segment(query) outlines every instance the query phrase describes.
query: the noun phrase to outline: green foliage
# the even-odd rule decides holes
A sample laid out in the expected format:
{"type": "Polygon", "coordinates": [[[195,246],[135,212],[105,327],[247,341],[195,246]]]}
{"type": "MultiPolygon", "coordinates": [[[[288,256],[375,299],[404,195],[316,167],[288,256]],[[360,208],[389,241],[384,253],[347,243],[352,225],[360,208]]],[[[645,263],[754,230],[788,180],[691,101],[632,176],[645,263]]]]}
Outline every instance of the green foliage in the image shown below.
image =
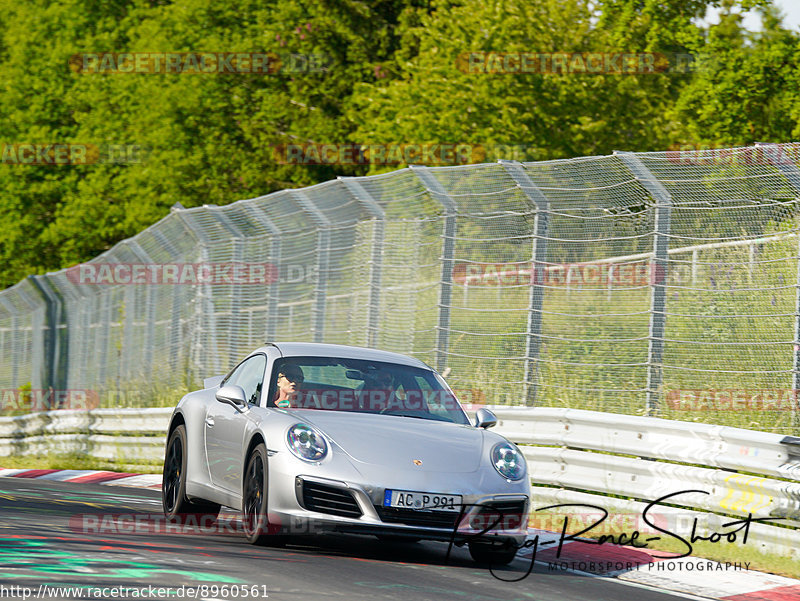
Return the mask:
{"type": "Polygon", "coordinates": [[[800,115],[798,89],[798,61],[800,57],[800,46],[797,33],[783,28],[774,8],[768,6],[762,10],[764,29],[757,35],[741,30],[738,15],[732,13],[724,14],[719,25],[711,29],[707,43],[698,54],[695,74],[690,83],[683,91],[675,108],[677,117],[686,124],[684,136],[689,140],[718,147],[747,145],[760,141],[785,142],[800,135],[800,115]]]}
{"type": "Polygon", "coordinates": [[[6,218],[6,232],[0,241],[0,281],[7,286],[31,273],[52,270],[89,259],[163,217],[176,201],[188,207],[210,203],[219,205],[285,188],[327,180],[340,173],[327,166],[283,165],[276,158],[276,145],[292,142],[343,142],[351,128],[341,108],[356,82],[374,80],[378,65],[395,50],[395,21],[409,2],[289,3],[238,2],[234,4],[189,0],[168,4],[137,2],[82,3],[73,0],[55,4],[35,2],[17,4],[3,0],[0,28],[0,128],[3,144],[53,143],[137,145],[146,149],[143,162],[129,164],[49,165],[0,165],[0,208],[6,218]],[[316,55],[325,61],[324,70],[292,70],[266,74],[80,73],[69,68],[69,58],[76,53],[119,52],[265,52],[285,57],[295,54],[316,55]]]}

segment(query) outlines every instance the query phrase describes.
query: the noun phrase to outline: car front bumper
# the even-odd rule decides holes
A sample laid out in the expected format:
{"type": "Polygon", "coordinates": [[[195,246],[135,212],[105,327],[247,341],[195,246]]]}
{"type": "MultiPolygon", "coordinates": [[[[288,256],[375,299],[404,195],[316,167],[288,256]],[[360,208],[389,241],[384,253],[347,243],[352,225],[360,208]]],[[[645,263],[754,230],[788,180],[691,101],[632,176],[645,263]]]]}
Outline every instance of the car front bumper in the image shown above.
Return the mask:
{"type": "MultiPolygon", "coordinates": [[[[289,535],[309,535],[333,532],[394,536],[415,539],[454,541],[457,545],[475,539],[506,541],[519,545],[526,541],[529,495],[522,491],[507,493],[483,493],[442,482],[438,492],[462,495],[462,509],[457,512],[389,508],[383,506],[384,490],[393,486],[380,487],[314,476],[280,474],[276,483],[271,477],[269,519],[272,528],[289,535]]],[[[420,490],[418,485],[404,483],[397,489],[420,490]]]]}

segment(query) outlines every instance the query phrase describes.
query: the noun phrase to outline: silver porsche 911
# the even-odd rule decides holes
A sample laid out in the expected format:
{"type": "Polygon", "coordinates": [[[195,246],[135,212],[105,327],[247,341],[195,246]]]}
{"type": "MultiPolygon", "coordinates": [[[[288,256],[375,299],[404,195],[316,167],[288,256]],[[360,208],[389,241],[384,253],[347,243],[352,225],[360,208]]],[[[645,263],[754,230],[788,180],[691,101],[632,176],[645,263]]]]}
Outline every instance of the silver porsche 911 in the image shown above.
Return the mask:
{"type": "Polygon", "coordinates": [[[510,562],[526,537],[529,482],[525,460],[515,445],[486,429],[497,422],[490,411],[479,408],[473,425],[441,376],[421,361],[400,354],[346,346],[310,343],[270,343],[251,353],[227,375],[206,379],[204,389],[183,396],[172,415],[168,433],[162,487],[163,508],[168,518],[178,520],[189,515],[216,516],[222,505],[241,511],[243,529],[250,543],[281,545],[288,535],[334,531],[375,535],[388,539],[452,541],[456,545],[468,544],[471,555],[478,562],[500,565],[510,562]]]}

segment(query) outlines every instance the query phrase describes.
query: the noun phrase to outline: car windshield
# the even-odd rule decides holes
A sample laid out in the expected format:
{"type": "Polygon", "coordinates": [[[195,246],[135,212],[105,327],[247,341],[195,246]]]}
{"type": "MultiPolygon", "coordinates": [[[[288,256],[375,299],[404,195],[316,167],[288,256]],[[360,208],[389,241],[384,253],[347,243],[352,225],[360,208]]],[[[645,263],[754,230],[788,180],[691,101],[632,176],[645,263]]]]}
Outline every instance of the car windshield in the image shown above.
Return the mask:
{"type": "Polygon", "coordinates": [[[467,424],[469,420],[455,397],[442,378],[432,370],[392,363],[351,359],[311,357],[293,357],[276,361],[271,380],[272,384],[268,405],[287,408],[383,414],[389,416],[400,416],[467,424]]]}

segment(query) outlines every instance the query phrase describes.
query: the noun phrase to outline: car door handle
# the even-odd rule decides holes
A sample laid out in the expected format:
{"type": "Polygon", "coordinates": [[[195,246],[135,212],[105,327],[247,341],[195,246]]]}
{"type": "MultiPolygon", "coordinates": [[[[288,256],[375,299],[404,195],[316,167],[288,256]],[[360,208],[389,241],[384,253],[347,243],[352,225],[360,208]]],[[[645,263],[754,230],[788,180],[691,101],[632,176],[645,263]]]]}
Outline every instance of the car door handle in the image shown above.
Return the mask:
{"type": "Polygon", "coordinates": [[[207,416],[205,420],[206,425],[210,427],[213,427],[215,423],[214,418],[210,416],[207,416]]]}

